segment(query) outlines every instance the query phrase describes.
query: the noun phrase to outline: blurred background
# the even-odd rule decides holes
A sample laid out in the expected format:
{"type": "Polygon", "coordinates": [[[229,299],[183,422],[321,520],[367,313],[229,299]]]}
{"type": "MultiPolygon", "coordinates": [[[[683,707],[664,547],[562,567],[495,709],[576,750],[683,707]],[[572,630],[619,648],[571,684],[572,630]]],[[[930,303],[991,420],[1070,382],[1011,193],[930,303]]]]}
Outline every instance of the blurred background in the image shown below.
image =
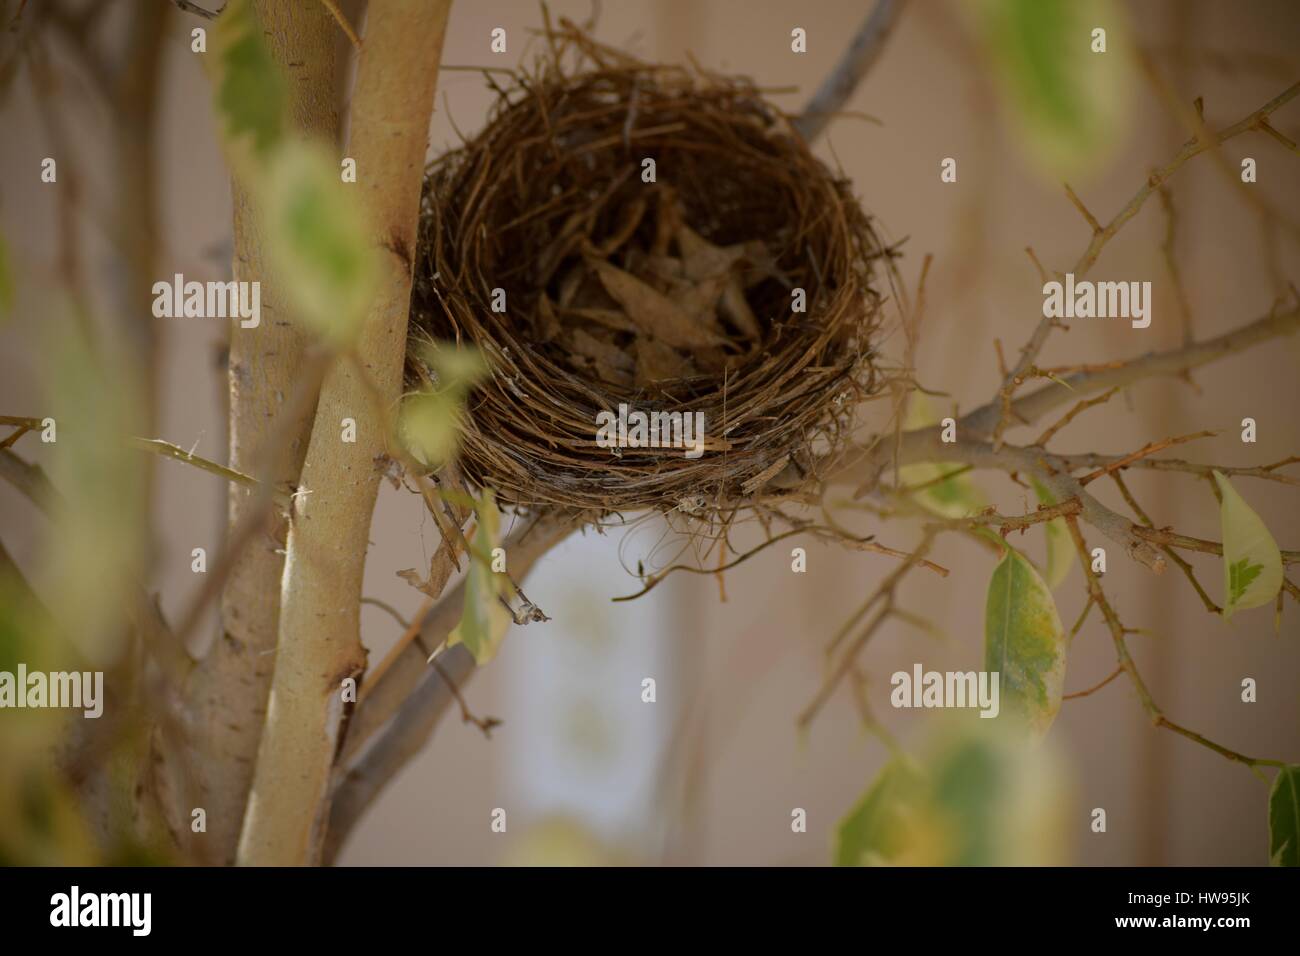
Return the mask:
{"type": "MultiPolygon", "coordinates": [[[[488,739],[453,713],[367,814],[339,859],[342,864],[488,864],[530,862],[827,865],[833,830],[890,755],[880,736],[864,730],[849,689],[839,691],[805,734],[795,723],[822,683],[823,647],[894,561],[806,541],[808,573],[791,573],[789,549],[778,546],[725,575],[725,603],[712,576],[677,575],[639,601],[613,604],[609,598],[637,591],[636,561],[667,563],[688,545],[652,518],[629,530],[576,536],[548,556],[524,587],[553,620],[517,630],[465,691],[473,711],[505,721],[488,739]],[[493,808],[508,810],[507,833],[489,829],[493,808]],[[807,833],[791,832],[793,809],[807,810],[807,833]],[[657,702],[641,702],[645,677],[656,679],[657,702]]],[[[1188,136],[1136,56],[1144,55],[1183,108],[1199,96],[1212,129],[1240,119],[1300,78],[1300,8],[1287,1],[1074,4],[1083,25],[1107,29],[1108,53],[1067,67],[1089,71],[1076,127],[1055,130],[1016,95],[1025,82],[999,56],[977,5],[911,0],[885,52],[848,107],[878,120],[837,119],[815,151],[844,172],[889,239],[902,241],[904,283],[914,290],[924,255],[933,254],[917,370],[937,409],[969,410],[989,400],[999,381],[994,339],[1012,356],[1041,316],[1041,284],[1025,246],[1050,270],[1067,270],[1088,243],[1089,230],[1060,187],[1065,177],[1096,216],[1107,221],[1188,136]],[[957,182],[940,182],[940,162],[957,159],[957,182]]],[[[230,192],[203,64],[189,48],[195,17],[169,10],[154,147],[133,158],[111,148],[114,117],[95,93],[95,74],[54,46],[59,108],[31,82],[8,82],[0,109],[0,223],[17,281],[14,313],[0,328],[0,414],[41,416],[63,278],[61,230],[77,229],[86,252],[79,268],[93,300],[120,285],[120,241],[103,223],[143,167],[160,222],[160,277],[227,279],[231,244],[230,192]],[[73,144],[80,205],[69,213],[37,174],[60,140],[73,144]]],[[[1266,786],[1245,769],[1150,723],[1123,678],[1091,696],[1065,702],[1048,740],[1059,768],[1069,861],[1091,865],[1261,864],[1267,860],[1266,786]],[[1090,832],[1095,807],[1107,809],[1107,833],[1090,832]]],[[[1275,633],[1271,609],[1244,612],[1228,623],[1207,613],[1178,572],[1156,577],[1111,548],[1106,588],[1129,625],[1152,629],[1129,640],[1150,689],[1169,717],[1241,752],[1300,762],[1300,628],[1292,605],[1275,633]],[[1258,681],[1258,703],[1241,703],[1241,680],[1258,681]]],[[[1178,223],[1173,245],[1196,335],[1210,336],[1264,315],[1300,272],[1300,250],[1287,230],[1262,230],[1258,211],[1233,183],[1243,157],[1256,158],[1259,182],[1246,188],[1293,220],[1300,216],[1297,157],[1260,133],[1224,145],[1228,176],[1207,156],[1193,161],[1171,182],[1178,223]]],[[[806,102],[871,7],[866,2],[631,0],[603,5],[594,35],[642,57],[752,76],[790,113],[806,102]],[[807,54],[790,51],[793,28],[807,30],[807,54]]],[[[1188,459],[1240,466],[1270,463],[1300,450],[1296,341],[1273,342],[1180,380],[1151,381],[1089,413],[1059,439],[1058,450],[1126,453],[1155,438],[1218,427],[1223,434],[1185,450],[1188,459]],[[1241,418],[1257,419],[1258,444],[1239,442],[1241,418]]],[[[865,655],[866,696],[880,722],[908,749],[926,740],[929,716],[888,707],[889,675],[899,669],[968,670],[980,667],[989,552],[952,537],[932,556],[954,573],[909,578],[900,598],[939,625],[941,638],[892,622],[865,655]]],[[[1162,250],[1167,221],[1154,198],[1105,250],[1092,278],[1154,282],[1154,323],[1143,331],[1117,321],[1080,322],[1051,340],[1039,364],[1103,362],[1179,345],[1184,329],[1162,250]]],[[[226,460],[222,323],[198,319],[156,319],[157,436],[219,461],[226,460]]],[[[153,537],[148,577],[166,615],[179,614],[202,581],[191,570],[191,549],[221,550],[226,487],[211,474],[151,459],[153,537]]],[[[396,572],[425,566],[438,538],[418,498],[383,485],[373,528],[365,591],[410,615],[421,600],[396,572]]],[[[444,65],[507,67],[523,60],[541,17],[537,3],[482,0],[453,6],[444,65]],[[507,54],[488,51],[492,28],[506,28],[507,54]]],[[[1218,508],[1206,483],[1185,475],[1138,472],[1128,482],[1157,524],[1218,540],[1218,508]]],[[[434,156],[479,128],[493,96],[479,72],[445,69],[429,143],[434,156]]],[[[1300,548],[1300,517],[1293,488],[1241,478],[1235,483],[1285,548],[1300,548]]],[[[19,567],[38,561],[42,521],[12,488],[0,484],[0,533],[19,567]]],[[[1066,691],[1092,686],[1115,667],[1111,639],[1094,615],[1073,642],[1066,691]]],[[[389,615],[365,607],[362,636],[376,661],[401,632],[389,615]]],[[[1006,512],[1034,506],[1004,475],[978,474],[975,483],[1006,512]]],[[[1085,604],[1078,567],[1056,596],[1067,627],[1085,604]]],[[[870,527],[886,545],[909,548],[917,529],[904,524],[870,527]]],[[[1300,104],[1290,104],[1273,121],[1291,139],[1300,138],[1300,104]]],[[[126,36],[132,1],[109,9],[106,34],[126,36]]],[[[1193,561],[1213,598],[1220,595],[1218,558],[1193,561]]],[[[554,0],[552,14],[585,21],[590,4],[554,0]]],[[[1027,552],[1042,555],[1041,527],[1025,537],[1027,552]]],[[[76,593],[45,591],[47,601],[79,601],[76,593]]]]}

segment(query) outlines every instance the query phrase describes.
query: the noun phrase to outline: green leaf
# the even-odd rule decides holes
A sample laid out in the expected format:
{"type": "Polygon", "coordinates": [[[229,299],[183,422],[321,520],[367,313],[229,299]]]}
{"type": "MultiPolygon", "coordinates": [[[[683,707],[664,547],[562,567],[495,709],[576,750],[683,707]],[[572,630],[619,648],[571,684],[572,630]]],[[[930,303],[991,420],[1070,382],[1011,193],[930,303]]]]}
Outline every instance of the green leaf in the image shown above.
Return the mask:
{"type": "Polygon", "coordinates": [[[994,570],[988,589],[985,617],[985,670],[999,674],[1000,713],[1012,713],[1025,721],[1034,733],[1041,735],[1049,728],[1060,706],[1064,681],[1067,638],[1050,590],[1031,563],[1015,549],[1009,548],[994,570]]]}
{"type": "MultiPolygon", "coordinates": [[[[923,508],[942,517],[961,518],[980,510],[985,506],[985,500],[959,463],[920,462],[899,467],[899,482],[904,487],[924,486],[912,494],[913,499],[923,508]]],[[[940,419],[923,393],[915,390],[908,398],[907,409],[903,424],[906,431],[935,425],[940,419]]]]}
{"type": "Polygon", "coordinates": [[[957,866],[1058,865],[1065,862],[1071,821],[1065,771],[1051,747],[1026,745],[1021,736],[996,722],[974,718],[953,726],[927,765],[932,790],[930,831],[944,836],[946,843],[943,864],[957,866]]]}
{"type": "Polygon", "coordinates": [[[1272,784],[1269,800],[1270,861],[1273,866],[1300,866],[1300,765],[1289,765],[1280,769],[1272,784]]]}
{"type": "Polygon", "coordinates": [[[459,447],[465,400],[471,387],[487,373],[487,365],[481,353],[474,347],[432,343],[416,352],[436,377],[437,391],[427,390],[408,395],[404,400],[400,416],[400,429],[403,441],[411,454],[428,467],[435,469],[455,458],[459,447]]]}
{"type": "Polygon", "coordinates": [[[1097,166],[1115,149],[1124,127],[1129,104],[1125,91],[1131,81],[1125,17],[1111,3],[1097,2],[1084,5],[1068,0],[987,0],[978,7],[982,32],[999,85],[1026,153],[1044,172],[1055,177],[1078,173],[1097,166]],[[1101,27],[1106,30],[1106,52],[1092,52],[1092,29],[1101,27]]]}
{"type": "MultiPolygon", "coordinates": [[[[1045,578],[1050,588],[1054,591],[1066,579],[1077,557],[1076,551],[1064,518],[1056,518],[1044,524],[1047,546],[1045,578]]],[[[1057,503],[1050,491],[1036,479],[1031,479],[1036,494],[1041,504],[1049,506],[1057,503]]]]}
{"type": "Polygon", "coordinates": [[[1235,611],[1269,604],[1274,601],[1282,585],[1283,575],[1281,554],[1275,541],[1260,518],[1246,503],[1222,474],[1214,471],[1214,478],[1221,494],[1220,514],[1223,540],[1224,584],[1223,616],[1227,620],[1235,611]]]}
{"type": "Polygon", "coordinates": [[[261,28],[248,0],[229,0],[214,28],[214,38],[220,66],[216,100],[218,112],[223,117],[226,137],[233,142],[249,136],[255,154],[264,157],[281,138],[287,97],[283,78],[264,41],[261,28]]]}
{"type": "Polygon", "coordinates": [[[493,658],[514,618],[499,599],[506,593],[507,575],[491,570],[492,552],[499,544],[500,514],[491,491],[487,489],[476,505],[478,526],[471,543],[470,565],[466,581],[465,601],[461,620],[446,641],[448,648],[463,642],[480,666],[493,658]]]}
{"type": "Polygon", "coordinates": [[[488,366],[483,354],[476,347],[449,342],[429,342],[417,350],[420,357],[437,376],[437,384],[440,389],[454,389],[463,394],[487,374],[488,366]]]}
{"type": "Polygon", "coordinates": [[[942,722],[922,764],[899,757],[889,764],[836,829],[834,852],[835,865],[1059,865],[1065,861],[1072,816],[1069,808],[1067,775],[1053,749],[1046,743],[1028,747],[1022,734],[997,722],[970,716],[942,722]]]}
{"type": "Polygon", "coordinates": [[[837,826],[834,839],[834,866],[856,866],[878,862],[888,862],[900,856],[916,840],[909,823],[913,810],[924,791],[924,780],[904,759],[898,758],[886,765],[872,785],[837,826]]]}
{"type": "Polygon", "coordinates": [[[278,282],[294,307],[294,317],[336,347],[344,347],[356,337],[375,288],[377,272],[376,253],[355,195],[340,182],[336,165],[324,148],[300,142],[287,142],[272,155],[262,194],[268,242],[278,282]]]}

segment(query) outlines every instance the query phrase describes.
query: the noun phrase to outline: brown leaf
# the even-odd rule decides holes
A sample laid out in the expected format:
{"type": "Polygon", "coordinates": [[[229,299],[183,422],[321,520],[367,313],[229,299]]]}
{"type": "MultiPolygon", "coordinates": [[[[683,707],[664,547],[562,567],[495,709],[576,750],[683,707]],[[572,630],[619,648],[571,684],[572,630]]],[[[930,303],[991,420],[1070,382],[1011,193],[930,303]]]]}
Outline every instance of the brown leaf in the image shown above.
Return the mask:
{"type": "Polygon", "coordinates": [[[550,342],[562,331],[553,306],[548,297],[544,292],[538,302],[536,317],[537,338],[541,342],[550,342]]]}
{"type": "Polygon", "coordinates": [[[636,277],[608,263],[593,258],[588,260],[597,273],[606,290],[617,300],[629,317],[641,330],[671,346],[688,349],[723,345],[725,340],[697,321],[693,321],[677,304],[636,277]]]}
{"type": "Polygon", "coordinates": [[[757,320],[745,296],[741,280],[734,275],[729,278],[722,294],[721,312],[733,325],[747,337],[754,340],[761,339],[761,330],[757,320]]]}
{"type": "Polygon", "coordinates": [[[633,234],[639,225],[645,213],[646,203],[643,198],[638,198],[624,208],[622,219],[617,229],[600,244],[599,251],[603,256],[608,257],[622,246],[633,234]]]}
{"type": "Polygon", "coordinates": [[[732,268],[744,255],[743,247],[733,246],[724,248],[714,245],[684,224],[679,224],[675,237],[682,254],[683,265],[687,278],[698,280],[729,273],[732,268]]]}
{"type": "Polygon", "coordinates": [[[574,328],[569,331],[568,343],[573,352],[621,371],[630,371],[633,366],[633,360],[625,351],[610,343],[603,341],[581,328],[574,328]]]}
{"type": "Polygon", "coordinates": [[[580,308],[567,308],[563,313],[566,319],[571,318],[577,318],[615,331],[630,332],[637,332],[637,327],[623,312],[612,309],[580,308]]]}
{"type": "Polygon", "coordinates": [[[678,283],[679,291],[675,297],[676,301],[691,319],[703,323],[715,331],[720,331],[716,323],[715,312],[719,298],[732,279],[727,274],[720,274],[691,283],[678,283]]]}
{"type": "Polygon", "coordinates": [[[636,360],[636,380],[638,385],[686,377],[690,372],[689,365],[681,353],[661,342],[645,337],[639,337],[635,342],[636,360]]]}
{"type": "MultiPolygon", "coordinates": [[[[758,251],[749,249],[749,244],[736,244],[726,247],[717,247],[682,223],[675,234],[683,259],[683,267],[687,277],[703,284],[707,282],[717,283],[722,299],[722,314],[746,337],[756,340],[762,336],[757,320],[744,295],[744,289],[737,271],[744,261],[758,251]]],[[[716,293],[711,301],[718,301],[716,293]]]]}

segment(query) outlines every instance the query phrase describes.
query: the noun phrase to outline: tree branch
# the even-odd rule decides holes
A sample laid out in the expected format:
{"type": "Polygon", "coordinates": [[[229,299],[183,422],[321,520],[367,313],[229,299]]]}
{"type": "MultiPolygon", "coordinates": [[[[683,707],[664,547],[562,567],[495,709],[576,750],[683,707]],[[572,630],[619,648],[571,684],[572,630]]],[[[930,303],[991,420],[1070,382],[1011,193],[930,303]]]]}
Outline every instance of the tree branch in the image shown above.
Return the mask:
{"type": "MultiPolygon", "coordinates": [[[[465,587],[463,580],[445,594],[421,625],[419,640],[407,646],[374,685],[365,686],[350,724],[335,773],[334,796],[324,858],[327,863],[333,860],[366,808],[392,777],[424,746],[442,715],[457,700],[447,679],[460,689],[476,673],[473,658],[461,644],[442,652],[435,659],[444,674],[429,666],[425,648],[434,649],[443,643],[460,619],[465,587]]],[[[523,526],[504,540],[510,571],[520,583],[538,561],[582,525],[582,517],[547,516],[523,526]]]]}
{"type": "Polygon", "coordinates": [[[1120,668],[1129,675],[1144,709],[1155,726],[1169,729],[1208,748],[1230,760],[1242,763],[1251,768],[1259,766],[1283,766],[1281,761],[1249,757],[1215,742],[1168,719],[1150,694],[1127,648],[1126,636],[1128,632],[1105,596],[1099,580],[1092,570],[1090,557],[1075,516],[1066,516],[1065,520],[1082,565],[1091,602],[1098,606],[1111,633],[1116,650],[1120,668]]]}
{"type": "MultiPolygon", "coordinates": [[[[1300,327],[1300,308],[1277,311],[1217,337],[1169,351],[1151,354],[1114,367],[1076,373],[1063,379],[1068,388],[1056,383],[1046,385],[1010,403],[1010,419],[1020,424],[1034,422],[1050,411],[1085,396],[1153,377],[1174,377],[1274,338],[1295,333],[1300,327]]],[[[999,403],[989,403],[967,414],[959,424],[959,430],[992,437],[1001,412],[999,403]]]]}
{"type": "MultiPolygon", "coordinates": [[[[1186,142],[1175,157],[1163,166],[1153,171],[1127,204],[1102,228],[1067,186],[1069,196],[1083,212],[1092,230],[1090,242],[1071,271],[1077,279],[1082,278],[1094,265],[1106,243],[1138,212],[1152,193],[1158,191],[1169,178],[1191,158],[1240,134],[1253,129],[1258,130],[1272,113],[1300,93],[1300,83],[1296,83],[1250,115],[1213,135],[1197,136],[1186,142]]],[[[999,393],[998,416],[988,427],[995,444],[1000,443],[1001,433],[1014,417],[1014,408],[1008,407],[1012,394],[1026,379],[1056,320],[1045,315],[1035,329],[1015,365],[1006,375],[999,393]]]]}
{"type": "Polygon", "coordinates": [[[819,88],[804,111],[792,125],[810,143],[819,136],[831,119],[841,112],[863,78],[878,59],[895,27],[904,4],[904,0],[877,0],[875,6],[841,58],[819,88]]]}
{"type": "Polygon", "coordinates": [[[274,677],[238,854],[240,864],[291,865],[318,861],[329,814],[330,773],[343,733],[342,680],[361,675],[366,660],[359,633],[360,602],[369,531],[380,476],[375,459],[385,453],[388,431],[382,408],[374,408],[366,388],[374,386],[385,403],[394,404],[400,395],[419,204],[430,119],[450,0],[371,0],[357,73],[348,155],[356,159],[361,197],[382,259],[383,275],[356,345],[359,369],[350,362],[335,362],[323,385],[300,482],[311,496],[300,500],[290,519],[274,677]],[[355,445],[340,441],[339,422],[348,416],[358,423],[355,445]]]}

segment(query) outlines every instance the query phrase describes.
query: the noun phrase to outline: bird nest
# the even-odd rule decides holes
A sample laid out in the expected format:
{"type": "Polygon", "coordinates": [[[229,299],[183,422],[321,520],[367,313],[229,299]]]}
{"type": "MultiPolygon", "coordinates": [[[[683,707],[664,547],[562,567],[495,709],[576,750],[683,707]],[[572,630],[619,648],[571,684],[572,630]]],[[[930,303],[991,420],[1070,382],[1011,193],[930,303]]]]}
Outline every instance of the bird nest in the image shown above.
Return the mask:
{"type": "Polygon", "coordinates": [[[791,123],[751,82],[641,62],[593,43],[575,31],[563,39],[582,53],[581,67],[563,68],[551,33],[552,57],[502,88],[483,132],[431,164],[426,173],[413,291],[409,382],[437,382],[426,348],[468,343],[482,350],[491,372],[469,395],[459,463],[465,476],[517,506],[561,506],[604,513],[644,509],[705,514],[750,504],[779,473],[786,489],[815,479],[816,463],[848,436],[857,404],[886,385],[872,358],[892,259],[845,182],[814,157],[791,123]]]}

